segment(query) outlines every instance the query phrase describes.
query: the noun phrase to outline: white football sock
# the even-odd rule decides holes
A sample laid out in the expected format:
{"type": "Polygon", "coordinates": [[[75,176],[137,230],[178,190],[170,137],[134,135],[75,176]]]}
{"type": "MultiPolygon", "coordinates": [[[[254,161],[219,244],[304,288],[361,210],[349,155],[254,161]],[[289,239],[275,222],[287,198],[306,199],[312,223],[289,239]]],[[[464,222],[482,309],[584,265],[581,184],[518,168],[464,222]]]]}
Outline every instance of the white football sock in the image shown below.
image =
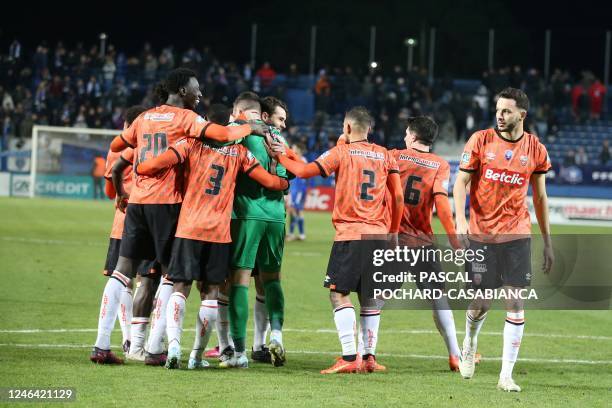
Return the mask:
{"type": "Polygon", "coordinates": [[[170,297],[166,309],[166,326],[168,345],[170,348],[175,342],[180,348],[183,326],[183,322],[185,311],[186,298],[181,292],[173,292],[170,297]]]}
{"type": "Polygon", "coordinates": [[[468,346],[472,348],[477,348],[477,337],[483,324],[485,320],[487,315],[486,313],[477,320],[471,317],[469,309],[466,315],[466,333],[464,341],[464,346],[468,346]]]}
{"type": "Polygon", "coordinates": [[[159,354],[163,352],[163,336],[166,330],[166,310],[169,298],[173,292],[173,286],[172,282],[164,278],[159,286],[160,286],[158,294],[156,299],[151,322],[151,328],[146,349],[150,354],[159,354]]]}
{"type": "Polygon", "coordinates": [[[518,356],[520,346],[524,330],[524,311],[518,312],[507,312],[503,335],[503,345],[502,366],[500,374],[500,378],[511,378],[513,369],[518,356]]]}
{"type": "Polygon", "coordinates": [[[355,337],[356,325],[356,318],[354,308],[351,304],[340,305],[340,306],[334,310],[334,319],[342,349],[342,356],[349,356],[357,354],[355,337]]]}
{"type": "Polygon", "coordinates": [[[129,278],[115,270],[105,285],[100,308],[98,330],[97,338],[95,343],[95,347],[105,350],[110,350],[110,337],[115,324],[119,307],[121,292],[129,283],[129,278]]]}
{"type": "Polygon", "coordinates": [[[218,299],[218,316],[216,326],[218,335],[219,345],[219,352],[221,352],[230,345],[233,347],[233,341],[230,337],[229,332],[230,329],[229,324],[229,309],[228,311],[229,301],[227,296],[219,294],[218,299]]]}
{"type": "Polygon", "coordinates": [[[139,352],[143,349],[146,335],[146,330],[149,323],[150,319],[145,317],[133,317],[132,320],[130,333],[131,337],[130,353],[135,353],[139,352]]]}
{"type": "Polygon", "coordinates": [[[362,308],[360,312],[360,332],[361,342],[363,345],[363,354],[361,355],[370,354],[375,355],[380,321],[380,310],[367,308],[362,308]]]}
{"type": "Polygon", "coordinates": [[[127,341],[131,340],[130,332],[131,326],[132,315],[133,301],[131,288],[127,287],[122,290],[120,297],[120,304],[118,316],[122,332],[123,340],[123,344],[127,341]]]}
{"type": "Polygon", "coordinates": [[[433,314],[433,318],[436,326],[445,343],[449,355],[456,356],[460,356],[460,350],[458,344],[453,313],[449,308],[448,304],[445,299],[443,304],[434,303],[433,314]]]}
{"type": "Polygon", "coordinates": [[[218,311],[218,307],[217,300],[203,300],[201,304],[199,312],[196,318],[196,328],[194,345],[190,355],[190,357],[198,360],[202,360],[202,354],[208,343],[217,319],[218,311]]]}
{"type": "Polygon", "coordinates": [[[253,346],[253,350],[260,350],[265,345],[267,332],[269,328],[269,323],[268,312],[265,303],[265,296],[256,295],[256,300],[254,306],[254,327],[253,346]]]}

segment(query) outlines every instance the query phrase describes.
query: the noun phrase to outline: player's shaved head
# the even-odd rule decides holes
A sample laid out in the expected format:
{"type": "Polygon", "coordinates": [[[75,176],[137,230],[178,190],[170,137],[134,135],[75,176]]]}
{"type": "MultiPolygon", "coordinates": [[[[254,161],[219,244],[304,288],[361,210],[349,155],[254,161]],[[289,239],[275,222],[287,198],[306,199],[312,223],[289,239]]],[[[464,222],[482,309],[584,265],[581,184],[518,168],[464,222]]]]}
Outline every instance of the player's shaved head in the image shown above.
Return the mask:
{"type": "Polygon", "coordinates": [[[256,111],[261,113],[261,102],[259,96],[255,93],[250,91],[246,91],[238,95],[234,102],[234,111],[256,111]]]}
{"type": "Polygon", "coordinates": [[[148,109],[141,105],[135,105],[130,107],[125,111],[125,115],[124,115],[127,126],[130,126],[137,117],[142,113],[148,109]]]}
{"type": "Polygon", "coordinates": [[[217,103],[219,104],[214,104],[210,106],[206,114],[207,121],[214,123],[225,126],[229,123],[230,117],[230,111],[228,107],[223,104],[217,103]]]}
{"type": "Polygon", "coordinates": [[[366,108],[361,106],[357,106],[348,111],[345,116],[345,120],[356,132],[363,133],[367,134],[372,125],[373,120],[371,115],[366,108]]]}

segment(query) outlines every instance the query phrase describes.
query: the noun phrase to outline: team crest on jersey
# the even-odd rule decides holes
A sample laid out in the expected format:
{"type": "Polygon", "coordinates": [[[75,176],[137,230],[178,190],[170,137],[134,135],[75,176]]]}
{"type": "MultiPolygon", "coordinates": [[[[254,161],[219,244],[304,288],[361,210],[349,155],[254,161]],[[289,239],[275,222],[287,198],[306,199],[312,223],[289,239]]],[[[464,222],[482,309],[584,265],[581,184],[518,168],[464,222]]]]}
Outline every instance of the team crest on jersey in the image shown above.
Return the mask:
{"type": "Polygon", "coordinates": [[[519,160],[522,166],[526,166],[528,162],[528,157],[524,155],[521,155],[519,158],[519,160]]]}
{"type": "Polygon", "coordinates": [[[513,151],[511,150],[506,150],[504,156],[506,160],[510,160],[513,156],[513,151]]]}
{"type": "Polygon", "coordinates": [[[469,163],[470,157],[471,156],[470,153],[464,151],[461,157],[461,162],[465,164],[469,163]]]}
{"type": "Polygon", "coordinates": [[[495,153],[493,152],[486,152],[485,156],[487,160],[491,161],[495,159],[495,153]]]}

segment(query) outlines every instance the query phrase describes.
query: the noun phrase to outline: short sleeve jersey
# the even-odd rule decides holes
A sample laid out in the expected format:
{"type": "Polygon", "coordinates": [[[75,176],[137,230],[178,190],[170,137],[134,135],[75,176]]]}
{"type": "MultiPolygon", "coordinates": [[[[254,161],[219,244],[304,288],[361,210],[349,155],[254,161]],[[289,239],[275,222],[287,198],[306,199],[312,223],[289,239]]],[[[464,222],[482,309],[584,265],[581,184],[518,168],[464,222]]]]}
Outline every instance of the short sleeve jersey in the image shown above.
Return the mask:
{"type": "Polygon", "coordinates": [[[184,165],[188,176],[186,189],[177,226],[176,237],[202,241],[224,243],[231,242],[230,233],[230,225],[236,178],[239,172],[247,174],[260,164],[254,157],[243,145],[231,145],[219,147],[214,147],[197,139],[189,138],[181,140],[171,147],[184,165]]]}
{"type": "Polygon", "coordinates": [[[445,160],[435,154],[410,148],[410,149],[392,151],[399,168],[401,181],[404,191],[404,210],[400,227],[400,234],[431,237],[433,233],[431,224],[435,195],[440,194],[447,196],[450,173],[450,166],[445,160]]]}
{"type": "Polygon", "coordinates": [[[474,133],[466,144],[460,160],[460,170],[472,173],[470,192],[470,235],[523,235],[531,233],[531,222],[526,200],[530,177],[534,174],[544,174],[552,167],[545,147],[534,134],[525,133],[516,141],[506,139],[493,128],[474,133]]]}
{"type": "Polygon", "coordinates": [[[363,235],[387,234],[389,230],[385,217],[385,207],[384,202],[387,189],[387,178],[389,173],[398,173],[398,168],[395,160],[386,149],[378,145],[363,141],[335,146],[315,160],[320,169],[322,176],[326,177],[334,173],[336,174],[336,191],[332,221],[336,230],[335,241],[361,240],[363,235]]]}
{"type": "MultiPolygon", "coordinates": [[[[163,105],[151,109],[141,114],[128,129],[124,130],[121,136],[124,141],[135,150],[135,162],[139,163],[162,154],[167,148],[185,137],[198,138],[209,123],[196,113],[190,110],[167,105],[163,105]]],[[[129,203],[146,204],[169,204],[180,203],[182,199],[183,183],[182,170],[181,166],[175,166],[152,176],[137,175],[134,182],[133,190],[130,196],[129,203]]]]}
{"type": "MultiPolygon", "coordinates": [[[[106,160],[105,171],[104,177],[108,180],[112,180],[112,170],[117,160],[121,157],[131,164],[133,161],[133,149],[128,148],[120,152],[113,152],[109,150],[106,160]]],[[[117,239],[121,239],[123,231],[124,225],[125,214],[118,209],[115,209],[113,224],[111,231],[110,238],[117,239]]],[[[124,170],[123,177],[123,189],[129,194],[131,191],[132,182],[133,178],[132,173],[132,166],[130,165],[124,170]]]]}
{"type": "MultiPolygon", "coordinates": [[[[244,174],[239,174],[237,180],[233,212],[232,218],[244,220],[247,219],[284,223],[286,216],[284,197],[283,191],[272,191],[267,189],[244,174]]],[[[289,178],[286,169],[275,160],[270,157],[265,147],[264,138],[257,136],[248,136],[240,143],[250,151],[265,170],[280,177],[289,178]]],[[[274,131],[273,136],[286,144],[286,142],[279,132],[274,131]]]]}

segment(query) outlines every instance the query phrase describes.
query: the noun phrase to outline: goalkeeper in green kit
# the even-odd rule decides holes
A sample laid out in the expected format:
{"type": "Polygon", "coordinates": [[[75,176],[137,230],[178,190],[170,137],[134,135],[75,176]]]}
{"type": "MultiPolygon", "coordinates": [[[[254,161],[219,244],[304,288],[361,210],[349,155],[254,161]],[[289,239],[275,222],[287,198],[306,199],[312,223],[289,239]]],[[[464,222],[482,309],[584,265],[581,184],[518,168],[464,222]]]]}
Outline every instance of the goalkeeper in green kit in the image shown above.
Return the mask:
{"type": "MultiPolygon", "coordinates": [[[[284,297],[280,281],[280,273],[284,246],[285,228],[285,205],[283,192],[267,190],[247,177],[237,176],[231,227],[232,245],[230,261],[231,275],[229,285],[229,310],[230,332],[235,348],[233,355],[227,353],[221,356],[220,368],[248,368],[248,359],[246,355],[246,330],[249,310],[248,299],[248,289],[252,272],[256,264],[262,279],[265,293],[265,302],[269,317],[271,330],[269,348],[273,366],[282,366],[285,362],[285,352],[282,340],[282,329],[284,317],[284,297]]],[[[252,153],[266,170],[281,177],[288,178],[287,170],[270,157],[263,138],[248,136],[241,142],[252,153]]],[[[244,92],[237,97],[234,103],[233,114],[234,118],[252,120],[261,118],[261,106],[259,97],[253,92],[244,92]]],[[[271,128],[272,138],[284,140],[276,129],[271,128]]]]}

